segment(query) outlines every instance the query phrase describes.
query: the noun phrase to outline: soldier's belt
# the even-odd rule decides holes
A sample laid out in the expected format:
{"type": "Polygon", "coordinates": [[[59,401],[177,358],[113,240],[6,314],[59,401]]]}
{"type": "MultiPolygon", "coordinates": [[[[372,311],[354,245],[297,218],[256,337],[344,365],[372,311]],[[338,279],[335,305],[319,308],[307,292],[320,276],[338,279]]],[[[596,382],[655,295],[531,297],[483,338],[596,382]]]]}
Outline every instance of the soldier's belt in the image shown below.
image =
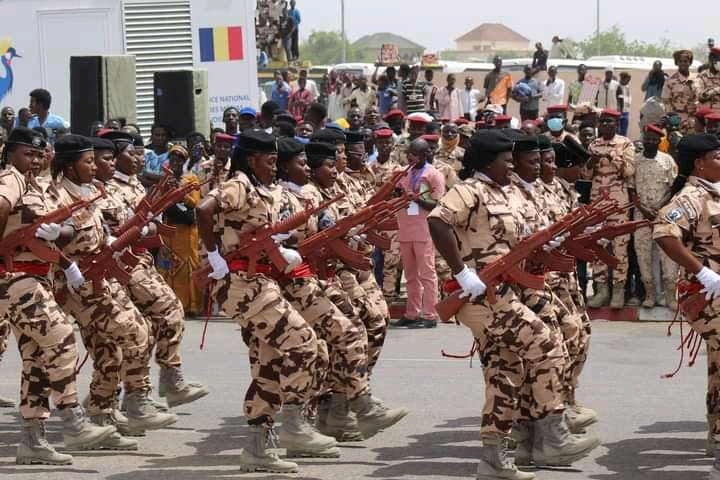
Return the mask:
{"type": "MultiPolygon", "coordinates": [[[[50,264],[46,263],[34,262],[14,262],[14,271],[19,272],[26,273],[30,275],[37,276],[45,277],[49,275],[50,269],[50,264]]],[[[6,269],[2,266],[0,266],[0,274],[4,274],[8,273],[6,269]]]]}

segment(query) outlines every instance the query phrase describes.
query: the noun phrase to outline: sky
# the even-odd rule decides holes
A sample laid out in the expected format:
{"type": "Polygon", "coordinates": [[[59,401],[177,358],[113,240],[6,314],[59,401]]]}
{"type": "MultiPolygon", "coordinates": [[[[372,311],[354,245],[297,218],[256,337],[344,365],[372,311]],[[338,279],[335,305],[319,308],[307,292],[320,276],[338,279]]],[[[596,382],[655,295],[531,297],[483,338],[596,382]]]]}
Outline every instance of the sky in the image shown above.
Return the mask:
{"type": "MultiPolygon", "coordinates": [[[[455,0],[448,2],[433,0],[345,0],[346,33],[351,42],[366,34],[381,32],[393,32],[425,46],[429,53],[454,48],[454,40],[482,23],[502,23],[534,42],[540,41],[548,48],[551,44],[551,38],[555,35],[581,40],[594,33],[596,25],[596,0],[553,0],[542,2],[535,0],[519,0],[491,2],[480,0],[455,0]],[[410,15],[407,7],[411,5],[418,14],[410,15]]],[[[708,37],[716,37],[720,44],[720,33],[717,26],[718,17],[709,9],[707,0],[684,0],[680,2],[668,0],[600,0],[600,27],[603,31],[616,23],[630,40],[640,40],[652,43],[664,37],[670,38],[674,46],[691,48],[705,43],[708,37]]],[[[301,38],[305,38],[314,30],[340,30],[340,0],[297,0],[297,7],[302,14],[301,38]]]]}

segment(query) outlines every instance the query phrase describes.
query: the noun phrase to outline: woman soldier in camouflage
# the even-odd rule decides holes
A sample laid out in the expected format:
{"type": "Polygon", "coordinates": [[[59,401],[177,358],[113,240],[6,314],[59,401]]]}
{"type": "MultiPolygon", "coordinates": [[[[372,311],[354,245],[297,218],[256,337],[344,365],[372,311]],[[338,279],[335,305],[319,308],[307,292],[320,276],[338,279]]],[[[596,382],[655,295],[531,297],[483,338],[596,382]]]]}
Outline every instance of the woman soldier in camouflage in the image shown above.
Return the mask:
{"type": "MultiPolygon", "coordinates": [[[[240,468],[245,471],[297,472],[297,464],[279,459],[277,455],[268,450],[267,443],[275,418],[283,404],[288,408],[298,410],[310,399],[319,382],[319,374],[325,370],[328,360],[327,347],[297,310],[284,298],[282,290],[272,276],[272,268],[268,260],[263,258],[255,265],[256,275],[248,275],[248,259],[240,259],[227,263],[219,251],[227,255],[240,247],[240,238],[266,224],[275,224],[280,220],[281,190],[273,185],[277,170],[277,146],[275,137],[260,130],[249,130],[240,135],[232,159],[228,179],[211,192],[196,209],[199,230],[212,270],[209,277],[216,281],[212,294],[221,308],[241,325],[247,336],[252,379],[245,398],[244,413],[250,427],[248,442],[241,455],[240,468]],[[216,240],[214,225],[217,216],[220,224],[220,245],[216,240]]],[[[315,450],[325,451],[336,446],[335,440],[312,432],[309,425],[300,425],[315,450]]],[[[289,272],[303,261],[297,251],[280,246],[280,251],[289,264],[289,272]]]]}

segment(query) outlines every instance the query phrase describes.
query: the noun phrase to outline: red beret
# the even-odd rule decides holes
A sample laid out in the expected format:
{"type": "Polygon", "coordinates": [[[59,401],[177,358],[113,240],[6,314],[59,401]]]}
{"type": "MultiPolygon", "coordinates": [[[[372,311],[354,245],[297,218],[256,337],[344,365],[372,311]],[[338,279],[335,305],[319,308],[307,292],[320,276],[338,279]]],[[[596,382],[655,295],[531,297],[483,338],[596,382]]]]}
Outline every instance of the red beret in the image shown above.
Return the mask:
{"type": "Polygon", "coordinates": [[[512,116],[506,115],[499,115],[494,117],[496,125],[498,123],[510,123],[512,120],[512,116]]]}
{"type": "Polygon", "coordinates": [[[438,142],[439,140],[439,135],[435,134],[425,134],[421,136],[421,139],[431,142],[438,142]]]}
{"type": "Polygon", "coordinates": [[[705,119],[706,123],[709,122],[720,122],[720,113],[714,112],[705,116],[705,119]]]}
{"type": "Polygon", "coordinates": [[[459,117],[453,122],[457,125],[462,125],[469,124],[469,120],[463,117],[459,117]]]}
{"type": "Polygon", "coordinates": [[[390,129],[386,128],[382,128],[374,131],[374,134],[376,138],[391,138],[393,135],[393,131],[390,129]]]}
{"type": "Polygon", "coordinates": [[[215,136],[215,143],[222,142],[233,143],[237,140],[236,139],[233,135],[231,135],[224,133],[217,133],[215,136]]]}
{"type": "Polygon", "coordinates": [[[398,117],[405,118],[404,114],[401,110],[397,109],[393,109],[387,112],[383,117],[384,121],[394,117],[398,117]]]}
{"type": "Polygon", "coordinates": [[[550,106],[547,108],[547,112],[567,112],[569,108],[567,104],[557,104],[559,105],[554,105],[550,106]]]}
{"type": "Polygon", "coordinates": [[[97,137],[102,137],[108,133],[110,132],[114,132],[116,130],[109,128],[104,128],[97,131],[96,134],[97,137]]]}
{"type": "Polygon", "coordinates": [[[645,132],[651,132],[656,133],[660,135],[664,135],[665,133],[663,129],[657,126],[651,124],[647,124],[645,128],[645,132]]]}
{"type": "Polygon", "coordinates": [[[698,118],[704,118],[709,114],[713,113],[712,109],[708,107],[699,107],[694,115],[698,118]]]}
{"type": "Polygon", "coordinates": [[[612,109],[603,109],[601,112],[601,116],[608,116],[616,118],[620,118],[622,115],[622,113],[616,110],[612,109]]]}
{"type": "Polygon", "coordinates": [[[476,129],[482,127],[484,127],[486,125],[486,121],[482,120],[480,120],[475,122],[475,127],[476,129]]]}
{"type": "Polygon", "coordinates": [[[441,117],[440,120],[441,123],[444,124],[451,122],[449,117],[441,117]]]}
{"type": "Polygon", "coordinates": [[[720,47],[714,47],[709,51],[713,54],[720,55],[720,47]]]}

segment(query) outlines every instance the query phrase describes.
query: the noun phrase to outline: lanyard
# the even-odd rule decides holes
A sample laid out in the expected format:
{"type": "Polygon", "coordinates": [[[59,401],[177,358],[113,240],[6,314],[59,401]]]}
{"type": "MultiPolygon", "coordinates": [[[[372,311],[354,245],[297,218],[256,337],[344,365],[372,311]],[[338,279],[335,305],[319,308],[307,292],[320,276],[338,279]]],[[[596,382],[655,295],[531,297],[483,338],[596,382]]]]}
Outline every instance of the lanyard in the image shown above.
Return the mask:
{"type": "Polygon", "coordinates": [[[417,185],[421,179],[424,172],[428,165],[426,162],[421,169],[416,171],[415,169],[411,170],[410,175],[410,181],[411,191],[414,193],[416,189],[417,185]]]}

